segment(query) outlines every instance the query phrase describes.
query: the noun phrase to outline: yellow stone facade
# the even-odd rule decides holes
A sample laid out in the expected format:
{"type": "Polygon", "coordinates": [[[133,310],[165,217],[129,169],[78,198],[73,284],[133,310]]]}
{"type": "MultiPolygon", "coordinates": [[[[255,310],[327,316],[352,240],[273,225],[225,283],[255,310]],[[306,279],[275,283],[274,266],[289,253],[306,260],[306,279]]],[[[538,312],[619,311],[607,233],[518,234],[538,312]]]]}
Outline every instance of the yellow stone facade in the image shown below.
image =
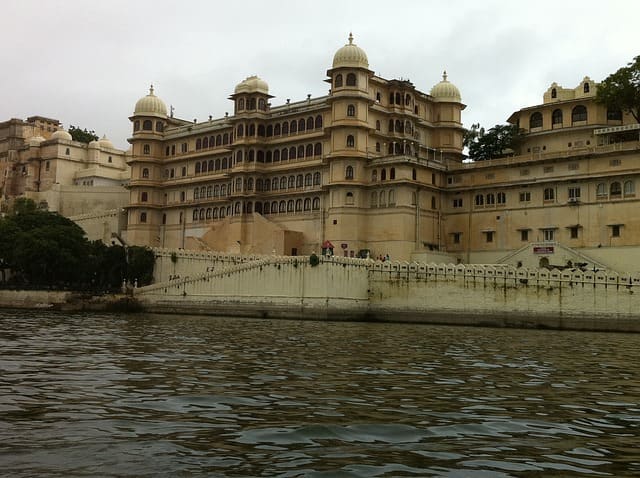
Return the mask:
{"type": "Polygon", "coordinates": [[[507,121],[519,125],[524,137],[519,150],[509,157],[474,163],[463,161],[462,95],[446,76],[427,93],[417,89],[409,80],[379,78],[369,67],[367,54],[350,39],[337,53],[326,73],[330,89],[327,96],[273,105],[267,82],[252,75],[238,85],[230,96],[234,113],[200,122],[176,119],[153,90],[137,102],[132,117],[130,196],[126,237],[131,244],[249,254],[299,255],[320,252],[325,239],[333,243],[335,254],[353,257],[359,254],[401,260],[478,263],[509,263],[535,266],[580,263],[619,270],[635,270],[640,262],[640,222],[636,219],[639,153],[638,130],[631,117],[594,103],[597,84],[586,76],[576,88],[564,88],[554,83],[543,95],[543,103],[514,112],[507,121]]]}

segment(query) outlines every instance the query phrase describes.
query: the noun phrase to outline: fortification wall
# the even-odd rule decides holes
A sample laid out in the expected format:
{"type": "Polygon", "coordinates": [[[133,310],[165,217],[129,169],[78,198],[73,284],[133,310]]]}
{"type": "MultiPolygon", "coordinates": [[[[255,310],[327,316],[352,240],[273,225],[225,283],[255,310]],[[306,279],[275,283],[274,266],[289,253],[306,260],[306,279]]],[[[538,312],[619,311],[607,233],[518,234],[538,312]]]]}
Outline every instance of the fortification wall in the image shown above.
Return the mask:
{"type": "Polygon", "coordinates": [[[69,217],[85,231],[88,240],[101,240],[107,245],[111,244],[112,237],[112,233],[119,233],[121,224],[120,223],[119,209],[112,209],[69,217]]]}

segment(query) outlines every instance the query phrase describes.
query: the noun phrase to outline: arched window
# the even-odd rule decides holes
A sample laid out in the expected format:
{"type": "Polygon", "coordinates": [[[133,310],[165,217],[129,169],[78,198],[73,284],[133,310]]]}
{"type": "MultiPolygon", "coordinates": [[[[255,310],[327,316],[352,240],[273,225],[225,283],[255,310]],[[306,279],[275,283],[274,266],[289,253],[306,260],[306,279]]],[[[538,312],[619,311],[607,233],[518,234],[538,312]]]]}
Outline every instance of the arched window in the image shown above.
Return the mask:
{"type": "Polygon", "coordinates": [[[347,107],[347,116],[352,117],[354,117],[356,113],[355,114],[356,110],[355,107],[353,104],[349,104],[347,107]]]}
{"type": "Polygon", "coordinates": [[[539,112],[534,112],[530,117],[530,128],[541,128],[543,125],[543,118],[541,113],[539,112]]]}
{"type": "Polygon", "coordinates": [[[214,162],[213,160],[209,160],[208,165],[208,170],[210,171],[214,171],[214,162]]]}
{"type": "Polygon", "coordinates": [[[140,128],[140,122],[141,121],[137,120],[135,121],[134,122],[134,131],[138,131],[140,128]]]}
{"type": "Polygon", "coordinates": [[[634,196],[635,194],[635,185],[633,181],[629,180],[624,182],[624,195],[627,196],[634,196]]]}
{"type": "Polygon", "coordinates": [[[313,200],[312,205],[312,209],[314,210],[318,210],[320,207],[320,198],[318,197],[314,197],[313,200]]]}
{"type": "Polygon", "coordinates": [[[405,97],[405,104],[406,106],[410,105],[410,102],[411,98],[409,94],[406,94],[405,97]]]}
{"type": "Polygon", "coordinates": [[[377,152],[381,152],[381,146],[379,142],[376,142],[375,147],[375,151],[377,152]]]}
{"type": "Polygon", "coordinates": [[[475,205],[478,206],[482,206],[484,203],[484,196],[481,194],[477,194],[475,197],[475,205]]]}
{"type": "Polygon", "coordinates": [[[287,178],[284,176],[280,178],[280,189],[286,189],[287,187],[287,178]]]}
{"type": "Polygon", "coordinates": [[[414,180],[414,182],[417,178],[417,172],[415,168],[412,168],[412,180],[414,180]]]}
{"type": "Polygon", "coordinates": [[[286,211],[286,204],[284,200],[279,203],[279,212],[281,213],[285,213],[286,211]]]}
{"type": "Polygon", "coordinates": [[[587,111],[586,107],[582,105],[577,105],[579,106],[574,107],[572,111],[572,123],[574,123],[582,121],[587,121],[587,111]]]}
{"type": "Polygon", "coordinates": [[[354,147],[355,145],[355,139],[353,135],[348,135],[346,139],[346,146],[349,147],[354,147]]]}
{"type": "Polygon", "coordinates": [[[290,189],[295,187],[295,176],[291,175],[292,176],[289,176],[287,183],[287,188],[289,188],[290,189]]]}
{"type": "Polygon", "coordinates": [[[316,143],[314,146],[314,156],[321,156],[322,154],[322,144],[320,143],[316,143]]]}
{"type": "Polygon", "coordinates": [[[379,205],[380,207],[384,207],[386,204],[386,196],[385,191],[381,191],[379,194],[379,205]]]}
{"type": "Polygon", "coordinates": [[[198,209],[194,209],[193,211],[192,218],[193,221],[197,221],[198,219],[198,209]]]}
{"type": "Polygon", "coordinates": [[[305,187],[310,186],[312,186],[313,177],[311,173],[307,173],[305,176],[305,187]]]}
{"type": "Polygon", "coordinates": [[[150,120],[144,120],[142,129],[147,131],[151,131],[153,126],[152,125],[152,121],[150,120]]]}
{"type": "Polygon", "coordinates": [[[146,155],[150,154],[150,145],[148,144],[144,144],[143,147],[143,154],[147,154],[146,155]]]}
{"type": "Polygon", "coordinates": [[[142,171],[142,178],[149,178],[149,169],[147,168],[143,168],[142,171]]]}
{"type": "Polygon", "coordinates": [[[300,119],[298,122],[298,131],[301,132],[305,131],[306,127],[306,123],[304,119],[300,119]]]}
{"type": "Polygon", "coordinates": [[[395,179],[395,168],[393,167],[391,168],[390,169],[390,174],[389,176],[391,180],[395,179]]]}
{"type": "Polygon", "coordinates": [[[352,180],[354,177],[354,172],[353,167],[349,165],[349,166],[346,167],[345,174],[345,179],[350,180],[352,180]]]}
{"type": "Polygon", "coordinates": [[[300,188],[303,187],[304,183],[304,178],[302,174],[300,174],[296,176],[296,188],[300,188]]]}
{"type": "Polygon", "coordinates": [[[227,169],[228,167],[228,158],[224,157],[222,160],[222,169],[227,169]]]}
{"type": "Polygon", "coordinates": [[[203,185],[200,189],[200,198],[202,198],[204,199],[206,195],[206,189],[203,185]]]}
{"type": "Polygon", "coordinates": [[[381,124],[379,120],[376,120],[376,122],[375,126],[377,131],[380,131],[381,129],[381,124]]]}
{"type": "Polygon", "coordinates": [[[220,193],[220,187],[219,185],[215,185],[213,189],[213,197],[218,197],[220,193]]]}
{"type": "Polygon", "coordinates": [[[240,150],[236,152],[236,163],[239,163],[243,161],[243,152],[244,151],[240,150]]]}
{"type": "Polygon", "coordinates": [[[258,109],[262,111],[266,110],[266,103],[264,99],[262,98],[261,97],[258,101],[258,109]]]}
{"type": "Polygon", "coordinates": [[[146,192],[141,192],[141,202],[147,202],[148,200],[148,193],[146,192]]]}
{"type": "Polygon", "coordinates": [[[300,159],[304,158],[305,149],[304,146],[300,145],[298,148],[297,153],[297,157],[300,159]]]}
{"type": "Polygon", "coordinates": [[[238,110],[244,110],[245,105],[245,101],[244,98],[240,98],[238,101],[238,110]]]}
{"type": "Polygon", "coordinates": [[[226,214],[225,207],[221,207],[220,210],[219,216],[221,220],[223,218],[227,215],[226,214]]]}
{"type": "Polygon", "coordinates": [[[247,189],[248,191],[252,191],[254,186],[254,182],[253,178],[249,178],[247,181],[247,189]]]}
{"type": "Polygon", "coordinates": [[[290,124],[289,129],[290,133],[292,133],[292,134],[297,132],[297,122],[294,120],[292,120],[290,124]]]}
{"type": "Polygon", "coordinates": [[[346,86],[356,86],[357,82],[356,79],[356,75],[353,73],[348,73],[346,77],[346,86]]]}
{"type": "Polygon", "coordinates": [[[202,164],[201,169],[203,173],[206,172],[207,172],[207,161],[203,161],[202,164]]]}
{"type": "Polygon", "coordinates": [[[216,207],[217,208],[213,208],[213,212],[212,215],[213,219],[217,219],[218,217],[218,208],[216,207]]]}
{"type": "Polygon", "coordinates": [[[281,127],[279,123],[274,126],[273,133],[274,136],[280,136],[281,134],[281,127]]]}
{"type": "Polygon", "coordinates": [[[205,149],[209,147],[209,141],[208,137],[204,137],[202,141],[202,148],[205,149]]]}
{"type": "Polygon", "coordinates": [[[321,175],[319,172],[315,172],[313,175],[313,185],[320,185],[321,183],[321,175]]]}
{"type": "Polygon", "coordinates": [[[199,189],[200,188],[196,187],[193,192],[193,199],[199,199],[199,189]]]}
{"type": "Polygon", "coordinates": [[[557,90],[556,88],[552,88],[551,93],[551,98],[555,99],[556,97],[557,99],[557,90]]]}
{"type": "Polygon", "coordinates": [[[389,104],[392,105],[394,104],[394,94],[392,93],[390,93],[389,98],[389,104]]]}
{"type": "Polygon", "coordinates": [[[278,189],[278,179],[277,177],[273,177],[271,181],[271,189],[275,191],[276,190],[278,189]]]}
{"type": "Polygon", "coordinates": [[[402,105],[402,101],[401,96],[399,92],[396,92],[395,95],[395,104],[402,105]]]}
{"type": "Polygon", "coordinates": [[[264,137],[265,135],[265,126],[261,124],[257,126],[257,135],[260,137],[264,137]]]}
{"type": "MultiPolygon", "coordinates": [[[[225,145],[229,143],[230,139],[229,138],[229,134],[224,132],[222,140],[222,144],[225,145]]],[[[231,140],[232,142],[232,139],[231,140]]]]}
{"type": "Polygon", "coordinates": [[[321,115],[317,115],[315,119],[315,129],[319,129],[322,128],[323,124],[323,120],[321,115]]]}
{"type": "Polygon", "coordinates": [[[596,196],[599,197],[606,197],[607,195],[607,189],[605,184],[603,183],[598,183],[596,189],[596,196]]]}
{"type": "Polygon", "coordinates": [[[301,199],[297,199],[295,205],[295,211],[297,212],[301,212],[302,210],[302,201],[301,199]]]}
{"type": "MultiPolygon", "coordinates": [[[[435,197],[433,195],[431,198],[431,209],[433,210],[437,209],[437,202],[435,197]]],[[[494,196],[492,195],[491,195],[492,197],[494,196]]]]}
{"type": "Polygon", "coordinates": [[[247,130],[247,136],[250,137],[255,137],[256,133],[256,129],[255,124],[252,123],[248,125],[247,130]]]}
{"type": "Polygon", "coordinates": [[[583,92],[585,93],[589,93],[590,89],[590,86],[588,82],[585,82],[583,86],[583,92]]]}
{"type": "Polygon", "coordinates": [[[338,88],[343,86],[343,79],[342,74],[337,74],[335,77],[334,83],[334,87],[338,88]]]}
{"type": "Polygon", "coordinates": [[[211,198],[212,196],[212,186],[208,186],[207,189],[207,198],[211,198]]]}
{"type": "Polygon", "coordinates": [[[398,120],[396,120],[395,125],[395,131],[400,133],[404,132],[404,125],[402,121],[398,120]]]}
{"type": "Polygon", "coordinates": [[[306,129],[309,130],[313,130],[314,128],[314,120],[312,116],[311,116],[307,118],[306,123],[306,129]]]}
{"type": "Polygon", "coordinates": [[[312,157],[313,155],[313,143],[312,145],[311,143],[306,146],[305,156],[308,157],[312,157]]]}
{"type": "Polygon", "coordinates": [[[284,122],[282,125],[282,135],[289,134],[289,124],[288,122],[284,122]]]}
{"type": "Polygon", "coordinates": [[[544,191],[544,201],[553,201],[555,198],[555,189],[553,188],[545,188],[544,191]]]}
{"type": "Polygon", "coordinates": [[[622,192],[622,190],[621,183],[616,181],[617,182],[612,182],[610,186],[610,194],[612,197],[615,196],[620,196],[622,192]]]}
{"type": "Polygon", "coordinates": [[[374,169],[371,174],[371,180],[372,182],[376,182],[377,180],[377,171],[378,170],[374,169]]]}
{"type": "Polygon", "coordinates": [[[506,195],[504,192],[501,192],[497,193],[497,203],[500,204],[505,204],[506,202],[506,195]]]}
{"type": "Polygon", "coordinates": [[[206,218],[207,220],[211,219],[212,215],[212,210],[211,208],[207,208],[206,211],[206,218]]]}
{"type": "Polygon", "coordinates": [[[395,190],[389,190],[388,195],[388,205],[391,206],[395,205],[395,190]]]}
{"type": "Polygon", "coordinates": [[[486,195],[486,204],[489,205],[494,205],[495,203],[495,197],[493,193],[490,193],[486,195]]]}
{"type": "Polygon", "coordinates": [[[562,110],[558,109],[557,109],[553,111],[552,116],[552,125],[562,125],[563,121],[563,117],[562,110]]]}
{"type": "Polygon", "coordinates": [[[387,179],[386,169],[382,168],[380,174],[380,180],[383,181],[387,179]]]}
{"type": "Polygon", "coordinates": [[[254,98],[250,98],[247,103],[248,105],[248,109],[251,110],[255,110],[256,108],[256,99],[254,98]]]}
{"type": "Polygon", "coordinates": [[[255,158],[255,152],[252,148],[250,151],[249,149],[247,160],[249,162],[254,162],[255,158]]]}
{"type": "Polygon", "coordinates": [[[295,204],[293,199],[292,199],[287,202],[287,212],[294,212],[295,210],[295,204]]]}
{"type": "Polygon", "coordinates": [[[295,147],[293,146],[289,148],[289,159],[296,159],[296,155],[297,151],[295,147]]]}
{"type": "Polygon", "coordinates": [[[163,130],[164,126],[162,121],[156,121],[156,131],[159,132],[163,132],[163,130]]]}
{"type": "Polygon", "coordinates": [[[239,215],[241,212],[241,204],[240,202],[236,202],[234,208],[234,213],[235,215],[239,215]]]}
{"type": "MultiPolygon", "coordinates": [[[[215,138],[215,144],[216,146],[220,146],[221,145],[223,140],[222,141],[222,137],[219,133],[215,138]]],[[[213,144],[213,140],[211,138],[210,143],[211,144],[213,144]]]]}
{"type": "Polygon", "coordinates": [[[310,211],[311,209],[311,199],[309,198],[305,198],[304,201],[303,210],[306,211],[310,211]]]}
{"type": "Polygon", "coordinates": [[[227,185],[225,184],[223,184],[220,189],[220,195],[223,197],[227,195],[227,185]]]}

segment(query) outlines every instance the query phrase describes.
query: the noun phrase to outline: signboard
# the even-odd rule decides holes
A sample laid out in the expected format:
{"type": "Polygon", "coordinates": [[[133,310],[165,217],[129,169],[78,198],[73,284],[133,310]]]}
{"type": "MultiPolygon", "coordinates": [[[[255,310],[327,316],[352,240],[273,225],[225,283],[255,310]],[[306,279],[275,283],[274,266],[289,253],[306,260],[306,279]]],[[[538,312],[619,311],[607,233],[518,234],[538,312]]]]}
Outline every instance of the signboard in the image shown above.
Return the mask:
{"type": "Polygon", "coordinates": [[[348,244],[346,243],[342,243],[341,246],[342,249],[346,249],[348,248],[348,244]]]}
{"type": "Polygon", "coordinates": [[[533,249],[533,253],[536,254],[553,254],[554,252],[554,246],[534,246],[533,249]]]}

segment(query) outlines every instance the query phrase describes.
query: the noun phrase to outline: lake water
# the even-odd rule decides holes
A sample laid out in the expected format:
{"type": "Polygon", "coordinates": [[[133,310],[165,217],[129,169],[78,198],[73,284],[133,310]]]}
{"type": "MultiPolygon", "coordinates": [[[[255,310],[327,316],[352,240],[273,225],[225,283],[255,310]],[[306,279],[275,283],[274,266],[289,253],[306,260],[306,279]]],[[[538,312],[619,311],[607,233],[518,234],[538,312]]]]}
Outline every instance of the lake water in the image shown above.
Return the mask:
{"type": "Polygon", "coordinates": [[[390,324],[262,320],[189,316],[69,314],[0,311],[0,475],[13,477],[140,476],[363,477],[499,477],[640,476],[640,335],[565,332],[390,324]]]}

